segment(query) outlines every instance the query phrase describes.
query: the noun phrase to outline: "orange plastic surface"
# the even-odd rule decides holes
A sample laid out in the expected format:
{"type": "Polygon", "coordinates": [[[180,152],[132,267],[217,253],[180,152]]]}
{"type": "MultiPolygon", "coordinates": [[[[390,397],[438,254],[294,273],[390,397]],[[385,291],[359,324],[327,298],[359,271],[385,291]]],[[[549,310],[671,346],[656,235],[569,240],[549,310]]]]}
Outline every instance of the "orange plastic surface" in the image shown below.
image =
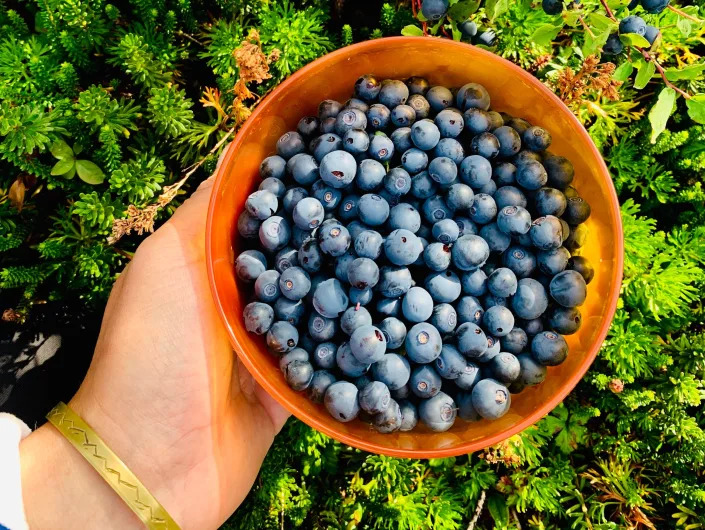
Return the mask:
{"type": "Polygon", "coordinates": [[[444,457],[472,452],[499,442],[533,424],[560,403],[587,371],[606,335],[615,310],[621,282],[623,261],[623,238],[617,197],[605,164],[585,130],[556,96],[535,78],[515,65],[489,52],[450,40],[426,37],[396,37],[369,41],[336,51],[310,64],[287,79],[260,104],[238,134],[218,173],[208,215],[207,234],[207,264],[213,294],[236,353],[267,392],[305,423],[344,443],[367,451],[394,456],[421,458],[444,457]],[[317,104],[324,99],[347,100],[351,95],[355,80],[364,73],[374,73],[379,79],[392,78],[404,79],[413,75],[426,77],[432,83],[451,87],[473,82],[484,84],[491,96],[493,109],[526,119],[547,129],[553,137],[552,151],[570,159],[575,167],[575,186],[592,207],[588,240],[582,251],[595,267],[595,279],[589,284],[587,301],[581,308],[584,323],[578,333],[567,338],[571,353],[561,366],[549,368],[546,382],[512,396],[511,410],[499,420],[470,423],[460,420],[446,433],[433,433],[421,426],[409,433],[380,434],[359,420],[342,424],[330,417],[324,407],[310,402],[304,394],[295,392],[288,387],[278,366],[278,360],[267,352],[263,338],[247,333],[242,320],[242,308],[248,303],[249,289],[238,284],[234,271],[234,260],[240,250],[236,223],[248,194],[259,185],[258,168],[263,158],[275,152],[275,144],[280,135],[295,128],[300,117],[317,114],[317,104]]]}

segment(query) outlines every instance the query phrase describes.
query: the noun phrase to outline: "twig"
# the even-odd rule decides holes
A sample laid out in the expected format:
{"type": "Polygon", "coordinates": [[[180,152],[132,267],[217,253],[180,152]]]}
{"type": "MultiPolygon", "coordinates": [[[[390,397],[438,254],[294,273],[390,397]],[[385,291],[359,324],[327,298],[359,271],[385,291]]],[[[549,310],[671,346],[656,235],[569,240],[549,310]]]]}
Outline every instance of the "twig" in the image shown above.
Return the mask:
{"type": "Polygon", "coordinates": [[[595,35],[586,23],[582,15],[580,15],[579,18],[579,20],[586,31],[589,33],[592,38],[595,38],[595,35]]]}
{"type": "Polygon", "coordinates": [[[486,496],[486,490],[482,490],[474,515],[467,528],[467,530],[474,530],[476,524],[481,514],[484,504],[486,496]]]}
{"type": "Polygon", "coordinates": [[[184,183],[205,161],[208,157],[216,152],[235,131],[235,127],[231,127],[226,133],[211,149],[208,153],[197,162],[190,166],[186,168],[186,172],[187,171],[179,182],[179,188],[182,184],[182,180],[184,183]]]}
{"type": "Polygon", "coordinates": [[[511,511],[511,512],[517,526],[517,528],[518,530],[522,530],[522,527],[516,511],[513,507],[511,511]]]}
{"type": "Polygon", "coordinates": [[[617,21],[617,20],[607,3],[606,0],[600,0],[608,15],[612,20],[617,21]]]}
{"type": "Polygon", "coordinates": [[[690,95],[676,86],[667,79],[666,74],[663,68],[653,56],[648,52],[642,48],[634,46],[637,50],[641,52],[644,58],[648,62],[652,62],[659,73],[663,81],[667,86],[683,96],[686,99],[691,99],[690,95]]]}
{"type": "Polygon", "coordinates": [[[675,7],[671,5],[668,5],[667,8],[678,15],[689,20],[699,23],[702,23],[703,21],[675,7]]]}
{"type": "Polygon", "coordinates": [[[182,36],[201,46],[204,46],[204,44],[193,37],[187,33],[181,30],[179,30],[175,33],[179,36],[182,36]]]}

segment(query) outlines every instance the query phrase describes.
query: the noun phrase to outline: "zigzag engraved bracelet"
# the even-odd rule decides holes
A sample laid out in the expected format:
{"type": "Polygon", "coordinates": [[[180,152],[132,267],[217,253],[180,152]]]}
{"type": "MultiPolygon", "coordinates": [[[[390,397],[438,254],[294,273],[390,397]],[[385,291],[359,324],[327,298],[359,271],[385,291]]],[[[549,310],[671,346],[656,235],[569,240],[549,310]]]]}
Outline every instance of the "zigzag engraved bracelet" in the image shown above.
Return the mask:
{"type": "Polygon", "coordinates": [[[179,527],[162,506],[113,451],[109,449],[103,441],[83,419],[78,416],[66,403],[60,402],[47,415],[48,421],[57,428],[62,435],[73,445],[126,503],[149,529],[160,530],[179,530],[179,527]]]}

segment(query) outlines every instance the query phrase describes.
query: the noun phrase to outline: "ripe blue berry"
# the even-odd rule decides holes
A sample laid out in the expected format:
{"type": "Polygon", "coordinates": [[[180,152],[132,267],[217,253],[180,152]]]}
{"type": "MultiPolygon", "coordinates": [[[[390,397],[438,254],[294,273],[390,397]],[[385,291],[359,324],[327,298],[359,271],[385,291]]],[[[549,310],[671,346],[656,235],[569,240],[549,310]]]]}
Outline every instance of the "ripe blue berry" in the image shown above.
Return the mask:
{"type": "Polygon", "coordinates": [[[359,412],[360,408],[358,404],[358,388],[353,384],[346,381],[338,381],[330,385],[327,389],[324,398],[324,404],[331,416],[342,422],[348,422],[356,418],[359,412]]]}
{"type": "Polygon", "coordinates": [[[258,335],[262,335],[268,332],[271,327],[274,320],[274,312],[270,305],[260,302],[252,302],[246,306],[243,312],[243,317],[247,331],[258,335]]]}
{"type": "Polygon", "coordinates": [[[381,360],[373,364],[371,368],[372,374],[375,380],[380,381],[387,385],[389,389],[393,391],[401,388],[405,386],[409,380],[410,374],[410,367],[407,359],[399,355],[391,353],[386,353],[381,360]]]}
{"type": "Polygon", "coordinates": [[[503,416],[508,411],[511,404],[511,397],[507,387],[493,379],[483,379],[475,385],[472,391],[472,403],[477,413],[486,419],[497,419],[503,416]]]}
{"type": "Polygon", "coordinates": [[[587,293],[587,288],[586,283],[583,277],[579,272],[572,270],[566,270],[554,276],[550,283],[550,293],[552,298],[561,305],[565,307],[573,307],[582,305],[586,299],[587,293]]]}
{"type": "Polygon", "coordinates": [[[436,359],[440,355],[442,344],[442,340],[440,334],[436,328],[430,324],[425,322],[421,322],[413,326],[408,332],[405,340],[406,352],[409,359],[417,363],[428,363],[436,359]]]}
{"type": "Polygon", "coordinates": [[[452,398],[443,392],[438,392],[436,395],[429,399],[422,400],[418,410],[420,419],[433,431],[440,432],[446,431],[451,428],[455,420],[457,413],[457,408],[455,403],[452,398]]]}
{"type": "Polygon", "coordinates": [[[441,388],[442,383],[441,378],[435,370],[430,364],[426,364],[415,367],[412,371],[409,382],[410,389],[416,396],[423,399],[427,399],[432,397],[439,393],[441,388]]]}

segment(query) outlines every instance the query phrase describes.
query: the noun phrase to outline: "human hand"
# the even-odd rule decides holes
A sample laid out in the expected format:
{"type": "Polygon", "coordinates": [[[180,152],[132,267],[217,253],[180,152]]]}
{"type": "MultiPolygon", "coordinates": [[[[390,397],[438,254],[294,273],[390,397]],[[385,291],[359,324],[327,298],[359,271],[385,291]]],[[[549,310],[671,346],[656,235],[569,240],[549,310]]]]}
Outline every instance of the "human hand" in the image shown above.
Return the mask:
{"type": "MultiPolygon", "coordinates": [[[[135,474],[182,528],[214,529],[234,511],[248,493],[276,433],[280,430],[289,414],[256,384],[254,379],[236,359],[213,302],[208,283],[205,259],[205,217],[214,179],[209,179],[178,209],[170,220],[142,243],[111,291],[94,357],[85,380],[70,404],[135,474]]],[[[22,442],[23,489],[30,526],[86,528],[103,525],[95,516],[106,518],[110,527],[140,526],[139,521],[91,468],[71,446],[47,424],[22,442]],[[74,512],[68,520],[49,512],[45,493],[47,459],[72,459],[72,469],[83,470],[78,486],[96,500],[117,503],[94,515],[83,526],[75,520],[82,515],[74,512]],[[50,445],[58,454],[46,454],[50,445]]]]}

